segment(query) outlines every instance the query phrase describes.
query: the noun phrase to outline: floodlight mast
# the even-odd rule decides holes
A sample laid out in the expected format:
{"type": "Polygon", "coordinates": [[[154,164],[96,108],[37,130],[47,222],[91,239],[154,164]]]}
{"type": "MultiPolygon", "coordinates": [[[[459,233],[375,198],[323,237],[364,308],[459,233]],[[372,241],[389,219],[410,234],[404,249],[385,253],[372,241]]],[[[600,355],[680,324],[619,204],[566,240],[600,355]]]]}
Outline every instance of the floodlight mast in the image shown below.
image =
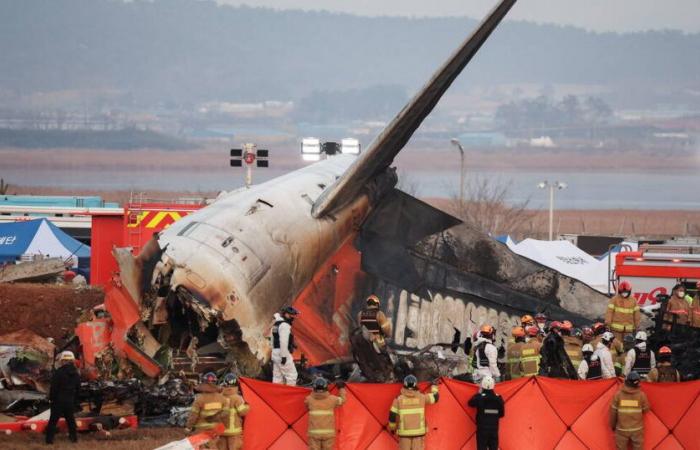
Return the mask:
{"type": "Polygon", "coordinates": [[[553,228],[554,206],[554,190],[561,190],[565,189],[569,186],[565,182],[555,181],[552,183],[546,180],[545,180],[537,184],[538,189],[544,189],[549,188],[549,241],[553,241],[553,228]]]}

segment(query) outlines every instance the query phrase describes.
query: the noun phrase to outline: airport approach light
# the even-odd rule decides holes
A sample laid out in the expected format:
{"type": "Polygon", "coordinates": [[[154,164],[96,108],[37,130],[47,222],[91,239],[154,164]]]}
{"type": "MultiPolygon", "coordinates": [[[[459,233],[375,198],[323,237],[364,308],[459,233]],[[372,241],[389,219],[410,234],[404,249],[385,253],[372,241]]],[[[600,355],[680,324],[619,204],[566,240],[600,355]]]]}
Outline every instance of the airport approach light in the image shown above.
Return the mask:
{"type": "Polygon", "coordinates": [[[257,145],[253,143],[244,143],[240,149],[230,149],[230,167],[242,167],[244,162],[246,166],[246,180],[245,178],[246,187],[250,187],[252,183],[252,169],[254,165],[258,167],[265,168],[269,167],[269,150],[265,149],[257,149],[257,145]]]}
{"type": "Polygon", "coordinates": [[[302,139],[301,148],[302,157],[304,161],[319,161],[324,154],[327,157],[339,154],[344,154],[359,155],[361,151],[361,146],[358,139],[352,138],[343,138],[340,142],[332,141],[326,141],[322,142],[319,138],[308,137],[302,139]]]}

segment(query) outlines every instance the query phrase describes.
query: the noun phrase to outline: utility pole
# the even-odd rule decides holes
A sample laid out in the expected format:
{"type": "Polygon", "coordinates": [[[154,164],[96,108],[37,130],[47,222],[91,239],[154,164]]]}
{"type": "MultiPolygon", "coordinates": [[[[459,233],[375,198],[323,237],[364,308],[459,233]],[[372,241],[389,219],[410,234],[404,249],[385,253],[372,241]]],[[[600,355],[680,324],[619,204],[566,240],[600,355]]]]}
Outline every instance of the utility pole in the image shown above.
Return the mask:
{"type": "Polygon", "coordinates": [[[450,142],[457,147],[460,153],[460,188],[459,195],[460,209],[464,209],[464,184],[465,180],[464,163],[464,159],[465,157],[463,148],[460,141],[456,138],[452,138],[450,142]]]}
{"type": "Polygon", "coordinates": [[[554,208],[554,190],[562,190],[567,188],[567,184],[563,182],[555,181],[552,183],[546,180],[537,184],[538,188],[542,189],[549,188],[549,241],[553,241],[553,230],[554,208]]]}

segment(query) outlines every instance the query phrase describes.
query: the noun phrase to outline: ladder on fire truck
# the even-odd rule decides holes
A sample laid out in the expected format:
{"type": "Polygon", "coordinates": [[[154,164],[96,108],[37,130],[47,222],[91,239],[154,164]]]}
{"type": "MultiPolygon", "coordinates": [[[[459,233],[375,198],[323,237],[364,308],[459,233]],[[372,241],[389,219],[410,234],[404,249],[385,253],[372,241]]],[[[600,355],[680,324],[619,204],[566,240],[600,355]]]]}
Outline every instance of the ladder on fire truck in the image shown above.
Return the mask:
{"type": "Polygon", "coordinates": [[[128,237],[127,241],[131,243],[132,249],[132,254],[138,255],[141,249],[143,240],[143,228],[139,223],[142,217],[144,204],[146,201],[144,192],[135,193],[131,190],[128,208],[127,227],[128,233],[128,237]]]}

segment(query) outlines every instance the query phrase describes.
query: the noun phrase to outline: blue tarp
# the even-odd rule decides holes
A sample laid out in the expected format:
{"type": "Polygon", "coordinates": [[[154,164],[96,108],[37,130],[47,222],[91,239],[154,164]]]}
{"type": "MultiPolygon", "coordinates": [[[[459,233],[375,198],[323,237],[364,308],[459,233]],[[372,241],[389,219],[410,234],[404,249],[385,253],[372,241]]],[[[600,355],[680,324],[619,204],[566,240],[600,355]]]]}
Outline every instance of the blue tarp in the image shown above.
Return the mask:
{"type": "Polygon", "coordinates": [[[90,247],[76,240],[46,219],[37,219],[28,221],[0,224],[0,262],[16,261],[23,255],[40,255],[65,258],[76,257],[81,259],[90,257],[90,247]]]}

